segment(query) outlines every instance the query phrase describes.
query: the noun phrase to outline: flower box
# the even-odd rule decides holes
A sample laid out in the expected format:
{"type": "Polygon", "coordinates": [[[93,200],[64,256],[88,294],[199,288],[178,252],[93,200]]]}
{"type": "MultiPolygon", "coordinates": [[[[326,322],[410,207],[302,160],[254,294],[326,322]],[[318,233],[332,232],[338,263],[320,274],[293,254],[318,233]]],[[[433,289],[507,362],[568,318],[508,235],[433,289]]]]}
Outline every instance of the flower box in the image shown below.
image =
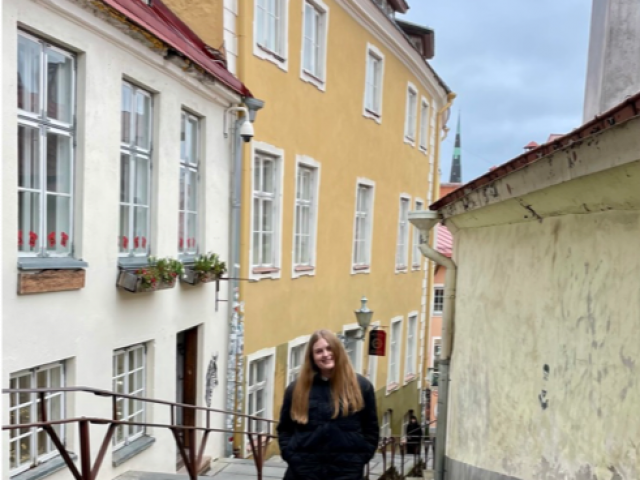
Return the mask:
{"type": "Polygon", "coordinates": [[[181,277],[181,281],[188,284],[193,285],[197,285],[201,283],[209,283],[214,282],[220,279],[221,275],[211,272],[203,272],[199,271],[187,266],[185,269],[184,275],[181,277]]]}
{"type": "Polygon", "coordinates": [[[117,287],[131,293],[141,293],[152,292],[160,290],[170,289],[175,287],[176,281],[168,282],[156,282],[155,285],[149,286],[143,285],[143,275],[139,274],[134,271],[130,271],[122,270],[119,274],[117,283],[117,287]]]}
{"type": "Polygon", "coordinates": [[[120,271],[116,285],[119,288],[132,293],[143,293],[174,288],[177,280],[184,274],[184,268],[181,262],[170,258],[158,259],[150,257],[148,266],[134,270],[122,270],[120,271]]]}
{"type": "Polygon", "coordinates": [[[205,255],[201,255],[195,258],[195,260],[184,268],[184,274],[180,277],[182,282],[191,285],[197,285],[201,283],[209,283],[218,281],[226,271],[226,264],[220,260],[218,254],[210,253],[205,255]]]}

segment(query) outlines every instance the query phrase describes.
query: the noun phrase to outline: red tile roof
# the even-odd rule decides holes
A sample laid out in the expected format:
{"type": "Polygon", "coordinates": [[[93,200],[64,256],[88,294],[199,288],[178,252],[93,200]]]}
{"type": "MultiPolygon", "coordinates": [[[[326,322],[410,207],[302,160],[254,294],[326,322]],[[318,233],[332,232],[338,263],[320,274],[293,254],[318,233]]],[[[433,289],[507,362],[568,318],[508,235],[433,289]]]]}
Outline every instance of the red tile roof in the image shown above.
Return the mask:
{"type": "Polygon", "coordinates": [[[479,177],[460,188],[441,198],[429,207],[431,211],[436,211],[459,200],[468,193],[486,186],[493,182],[542,159],[556,151],[588,137],[636,117],[640,116],[640,92],[639,92],[603,114],[596,117],[570,133],[562,136],[529,151],[479,177]]]}
{"type": "Polygon", "coordinates": [[[100,0],[105,4],[123,15],[129,20],[148,32],[193,62],[231,90],[243,96],[252,97],[251,93],[243,83],[227,70],[222,62],[213,58],[212,54],[208,52],[206,44],[160,0],[153,0],[149,6],[142,0],[100,0]]]}
{"type": "Polygon", "coordinates": [[[447,227],[439,223],[436,227],[436,250],[447,257],[451,258],[453,249],[453,238],[450,232],[447,227]]]}

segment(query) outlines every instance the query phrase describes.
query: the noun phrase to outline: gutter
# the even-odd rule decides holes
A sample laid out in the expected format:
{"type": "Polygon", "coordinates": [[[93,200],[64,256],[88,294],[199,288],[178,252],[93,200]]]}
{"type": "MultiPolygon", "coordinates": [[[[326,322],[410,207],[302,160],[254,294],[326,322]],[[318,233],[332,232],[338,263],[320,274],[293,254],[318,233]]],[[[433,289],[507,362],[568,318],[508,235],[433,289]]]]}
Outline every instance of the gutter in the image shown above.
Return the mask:
{"type": "MultiPolygon", "coordinates": [[[[438,391],[438,413],[435,450],[435,480],[445,480],[446,443],[447,437],[448,413],[449,370],[454,334],[455,303],[457,276],[457,266],[452,260],[434,249],[427,243],[421,243],[419,249],[423,255],[437,264],[446,268],[444,294],[444,303],[443,307],[441,356],[438,362],[440,372],[438,391]]],[[[422,238],[428,238],[430,231],[441,221],[438,212],[428,211],[414,211],[409,213],[409,222],[420,230],[422,238]]]]}

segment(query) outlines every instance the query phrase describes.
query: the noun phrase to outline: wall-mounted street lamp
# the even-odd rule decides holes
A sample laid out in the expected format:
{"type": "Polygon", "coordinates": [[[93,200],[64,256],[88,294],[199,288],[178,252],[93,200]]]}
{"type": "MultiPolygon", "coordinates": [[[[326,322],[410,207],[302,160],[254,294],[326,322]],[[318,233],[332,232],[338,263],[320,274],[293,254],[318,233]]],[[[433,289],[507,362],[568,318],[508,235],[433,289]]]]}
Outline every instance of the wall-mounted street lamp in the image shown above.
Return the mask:
{"type": "Polygon", "coordinates": [[[366,337],[366,332],[371,323],[371,320],[374,312],[367,307],[367,299],[364,295],[361,300],[361,308],[354,312],[356,316],[357,322],[361,329],[360,335],[358,337],[354,337],[358,340],[364,340],[366,337]]]}

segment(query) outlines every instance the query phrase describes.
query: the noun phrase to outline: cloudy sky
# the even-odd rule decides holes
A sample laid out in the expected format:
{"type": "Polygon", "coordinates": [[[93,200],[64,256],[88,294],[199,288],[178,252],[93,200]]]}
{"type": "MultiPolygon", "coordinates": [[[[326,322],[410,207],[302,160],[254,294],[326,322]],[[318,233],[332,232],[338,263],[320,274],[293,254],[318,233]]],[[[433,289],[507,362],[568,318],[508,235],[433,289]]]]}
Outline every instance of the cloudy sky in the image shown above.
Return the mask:
{"type": "Polygon", "coordinates": [[[441,166],[444,181],[448,180],[458,111],[462,116],[462,146],[463,180],[467,182],[485,173],[490,167],[504,163],[523,152],[523,146],[533,140],[542,144],[551,133],[565,133],[582,124],[582,114],[591,5],[591,0],[409,0],[410,10],[404,19],[434,28],[436,33],[436,56],[431,62],[440,75],[457,95],[449,125],[452,129],[441,153],[441,166]]]}

